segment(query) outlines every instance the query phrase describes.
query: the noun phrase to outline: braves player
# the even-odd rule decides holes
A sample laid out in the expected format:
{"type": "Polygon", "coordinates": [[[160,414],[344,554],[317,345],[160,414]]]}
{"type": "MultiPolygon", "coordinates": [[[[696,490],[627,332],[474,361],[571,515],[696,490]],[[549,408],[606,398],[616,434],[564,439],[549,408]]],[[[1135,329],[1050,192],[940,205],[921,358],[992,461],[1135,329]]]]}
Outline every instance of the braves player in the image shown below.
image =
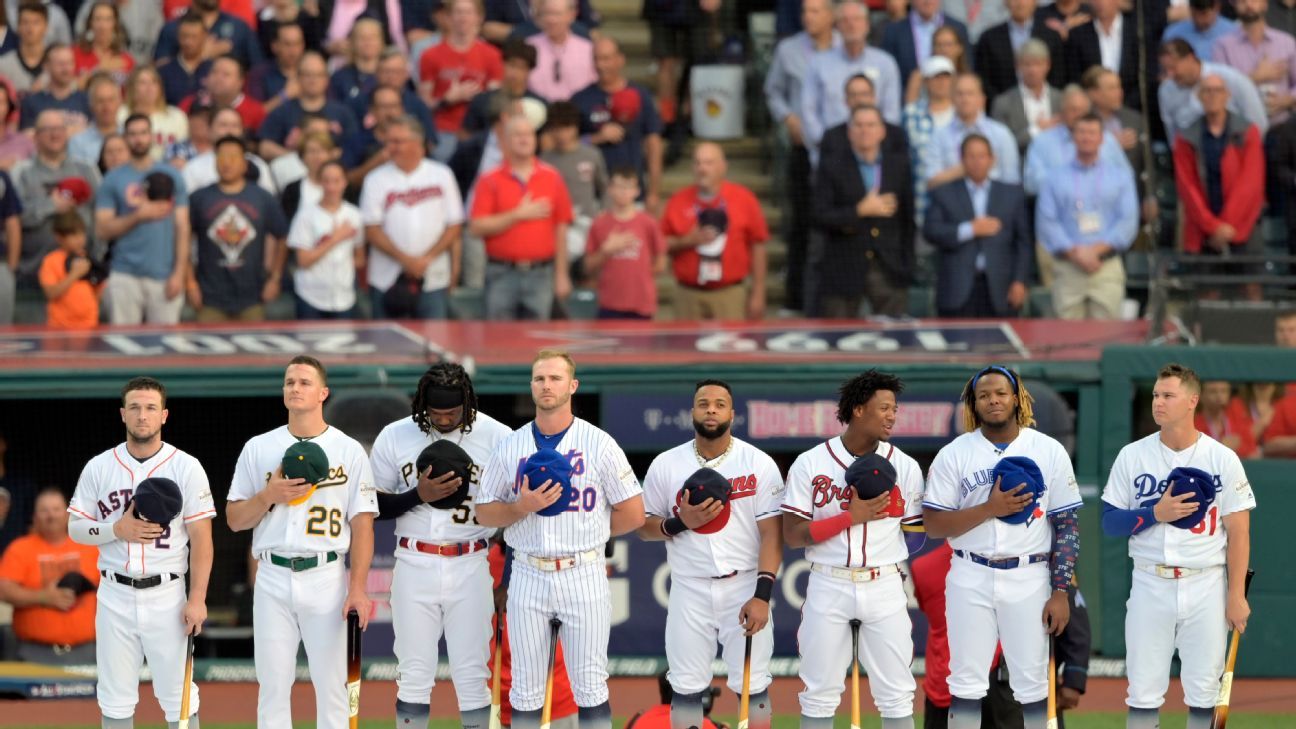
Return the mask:
{"type": "Polygon", "coordinates": [[[397,727],[427,727],[431,692],[438,663],[438,640],[444,635],[464,729],[483,729],[489,721],[491,697],[488,688],[493,605],[492,582],[487,561],[488,541],[495,530],[478,524],[472,502],[482,472],[497,443],[512,431],[478,409],[471,378],[460,364],[445,362],[434,365],[420,378],[412,405],[412,415],[385,426],[373,444],[371,459],[381,519],[396,519],[396,561],[390,593],[397,660],[397,727]],[[434,508],[431,504],[452,495],[462,486],[453,470],[433,479],[430,466],[421,474],[416,467],[421,451],[441,439],[456,444],[471,457],[468,499],[451,509],[434,508]]]}
{"type": "Polygon", "coordinates": [[[344,729],[348,724],[345,620],[349,610],[357,610],[362,628],[367,626],[371,604],[364,590],[373,551],[373,515],[378,511],[369,461],[362,445],[324,422],[322,408],[329,394],[326,370],[315,358],[301,354],[289,362],[283,379],[283,396],[289,424],[250,439],[239,455],[228,498],[227,517],[232,531],[253,529],[252,552],[258,560],[253,605],[255,665],[259,687],[257,717],[258,729],[277,729],[291,725],[290,693],[295,680],[298,645],[304,643],[316,697],[317,725],[321,729],[344,729]],[[284,477],[281,465],[286,449],[303,440],[319,446],[327,456],[327,478],[313,484],[284,477]],[[351,563],[349,582],[344,561],[349,550],[351,563]]]}
{"type": "Polygon", "coordinates": [[[1025,726],[1044,728],[1046,720],[1049,634],[1059,635],[1069,619],[1068,592],[1079,547],[1077,511],[1082,503],[1069,457],[1059,442],[1033,428],[1032,399],[1017,373],[998,365],[984,368],[967,383],[962,394],[964,433],[940,450],[929,469],[923,516],[929,536],[947,538],[955,554],[947,580],[946,607],[950,653],[950,728],[980,727],[982,699],[988,691],[987,671],[1000,641],[1015,699],[1022,704],[1025,726]],[[1027,484],[1003,484],[992,475],[1004,457],[1023,457],[1033,461],[1042,477],[1039,497],[1025,493],[1027,484]],[[1020,524],[1008,523],[1002,519],[1030,509],[1020,524]]]}
{"type": "Polygon", "coordinates": [[[1153,729],[1159,725],[1159,710],[1168,687],[1172,656],[1178,648],[1185,705],[1189,706],[1188,729],[1209,728],[1225,662],[1226,628],[1244,632],[1250,612],[1243,588],[1249,560],[1249,513],[1257,503],[1240,461],[1233,451],[1194,427],[1194,412],[1201,393],[1201,382],[1192,369],[1173,363],[1161,369],[1154,385],[1152,409],[1159,431],[1123,447],[1115,460],[1103,493],[1103,529],[1107,535],[1127,537],[1134,570],[1126,617],[1127,671],[1129,681],[1127,726],[1131,729],[1153,729]],[[1170,471],[1183,467],[1199,469],[1214,478],[1215,499],[1195,526],[1186,529],[1167,524],[1192,514],[1199,507],[1192,494],[1170,495],[1166,493],[1170,471]]]}
{"type": "Polygon", "coordinates": [[[671,576],[666,633],[666,649],[672,693],[671,724],[677,729],[702,726],[703,698],[713,679],[711,665],[718,639],[728,670],[728,686],[737,694],[741,693],[746,636],[752,636],[750,699],[750,725],[762,729],[770,725],[771,706],[767,689],[772,680],[768,665],[774,646],[769,601],[782,556],[781,513],[784,483],[773,458],[731,434],[735,407],[731,387],[720,379],[698,382],[691,407],[695,438],[656,457],[649,468],[643,484],[645,508],[648,515],[638,534],[647,541],[665,540],[671,576]],[[693,531],[719,517],[726,505],[714,498],[696,505],[678,497],[681,487],[698,468],[713,468],[730,482],[729,518],[719,530],[709,533],[693,531]]]}
{"type": "Polygon", "coordinates": [[[507,603],[512,642],[513,682],[510,691],[514,729],[538,728],[547,672],[550,619],[557,616],[581,729],[608,729],[612,726],[607,684],[607,653],[612,609],[603,547],[610,538],[634,531],[645,522],[641,487],[621,448],[608,433],[573,415],[571,398],[578,388],[574,362],[566,352],[545,349],[538,352],[531,369],[531,393],[537,417],[499,442],[483,475],[476,502],[477,518],[484,526],[505,528],[505,539],[515,552],[507,603]],[[528,458],[541,449],[552,449],[566,456],[572,467],[570,499],[565,510],[550,518],[535,513],[556,503],[565,490],[553,481],[533,485],[521,472],[528,458]]]}
{"type": "Polygon", "coordinates": [[[871,369],[845,382],[840,389],[837,419],[846,426],[844,433],[799,455],[788,472],[783,533],[788,546],[805,549],[812,566],[798,636],[804,690],[799,694],[803,729],[830,729],[844,688],[844,677],[851,660],[851,620],[861,620],[859,659],[868,673],[870,689],[885,729],[912,728],[915,682],[910,668],[913,646],[901,565],[910,553],[902,529],[920,529],[923,486],[921,469],[913,459],[888,442],[898,414],[897,400],[904,384],[892,375],[871,369]],[[854,490],[845,482],[845,472],[856,458],[875,453],[887,459],[896,469],[899,501],[889,492],[872,499],[853,498],[854,490]]]}
{"type": "MultiPolygon", "coordinates": [[[[74,541],[98,546],[101,579],[97,594],[96,633],[97,695],[104,729],[131,729],[138,698],[138,674],[145,659],[153,675],[153,689],[170,727],[177,727],[180,716],[188,634],[200,634],[207,612],[205,601],[214,553],[210,520],[216,515],[205,470],[194,457],[161,440],[161,430],[168,417],[165,386],[151,377],[136,377],[123,386],[121,416],[126,428],[126,442],[91,459],[84,467],[69,506],[69,535],[74,541]],[[147,478],[168,478],[180,487],[183,498],[180,514],[167,525],[140,520],[130,505],[135,488],[147,478]],[[189,591],[186,597],[184,574],[189,573],[189,591]]],[[[190,727],[198,727],[199,694],[196,684],[190,684],[190,727]]]]}

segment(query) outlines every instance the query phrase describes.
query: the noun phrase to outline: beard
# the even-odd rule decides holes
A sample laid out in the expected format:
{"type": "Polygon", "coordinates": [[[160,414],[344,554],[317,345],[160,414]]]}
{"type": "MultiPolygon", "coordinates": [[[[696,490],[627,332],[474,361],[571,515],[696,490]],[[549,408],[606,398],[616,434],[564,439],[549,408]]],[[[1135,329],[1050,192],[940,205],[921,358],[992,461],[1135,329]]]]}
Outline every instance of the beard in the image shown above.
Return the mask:
{"type": "Polygon", "coordinates": [[[712,428],[707,428],[702,421],[694,420],[693,426],[697,434],[707,440],[715,440],[723,436],[729,431],[732,421],[728,421],[719,424],[712,428]]]}
{"type": "Polygon", "coordinates": [[[1243,13],[1239,11],[1237,14],[1238,21],[1245,23],[1253,23],[1258,21],[1263,17],[1262,14],[1256,13],[1243,13]]]}
{"type": "Polygon", "coordinates": [[[127,439],[134,443],[147,443],[155,439],[160,434],[160,427],[152,430],[141,428],[137,429],[127,427],[127,439]]]}
{"type": "Polygon", "coordinates": [[[977,416],[982,425],[988,426],[992,428],[1000,428],[1012,423],[1015,417],[1015,411],[1009,411],[1005,414],[997,417],[993,416],[988,416],[978,412],[977,416]]]}
{"type": "Polygon", "coordinates": [[[565,406],[570,402],[571,393],[568,393],[557,396],[553,405],[548,407],[541,405],[539,401],[535,401],[536,403],[537,410],[546,412],[559,410],[565,406]]]}

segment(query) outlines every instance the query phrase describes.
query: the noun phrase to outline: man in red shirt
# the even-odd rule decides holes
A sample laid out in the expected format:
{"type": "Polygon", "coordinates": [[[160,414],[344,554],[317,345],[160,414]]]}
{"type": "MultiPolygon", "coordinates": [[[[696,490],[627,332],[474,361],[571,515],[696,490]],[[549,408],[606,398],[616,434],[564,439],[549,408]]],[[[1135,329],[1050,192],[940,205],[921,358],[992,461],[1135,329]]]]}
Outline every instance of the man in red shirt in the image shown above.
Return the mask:
{"type": "Polygon", "coordinates": [[[443,161],[450,159],[458,138],[456,133],[461,127],[471,99],[480,93],[499,87],[503,74],[503,60],[499,50],[479,37],[484,15],[480,0],[452,0],[449,4],[449,31],[442,42],[425,51],[419,61],[420,94],[433,112],[433,118],[437,134],[437,157],[443,161]]]}
{"type": "Polygon", "coordinates": [[[1207,381],[1202,383],[1202,391],[1197,412],[1194,419],[1194,427],[1199,431],[1207,434],[1235,452],[1239,458],[1250,458],[1256,456],[1257,446],[1253,430],[1245,407],[1232,407],[1232,385],[1226,381],[1207,381]]]}
{"type": "Polygon", "coordinates": [[[203,82],[205,88],[181,101],[180,108],[187,113],[197,99],[213,107],[231,107],[239,113],[248,134],[255,136],[266,116],[265,108],[257,101],[244,93],[245,70],[241,62],[232,56],[226,55],[214,60],[203,82]]]}

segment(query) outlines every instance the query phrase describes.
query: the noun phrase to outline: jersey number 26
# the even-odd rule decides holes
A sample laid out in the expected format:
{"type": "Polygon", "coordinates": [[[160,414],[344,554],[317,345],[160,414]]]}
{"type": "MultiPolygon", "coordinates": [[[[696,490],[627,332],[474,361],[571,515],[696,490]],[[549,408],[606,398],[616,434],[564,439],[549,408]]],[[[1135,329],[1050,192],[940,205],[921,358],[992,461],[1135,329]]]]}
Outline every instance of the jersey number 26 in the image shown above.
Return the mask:
{"type": "Polygon", "coordinates": [[[328,536],[336,538],[342,535],[342,512],[337,508],[329,509],[323,506],[312,506],[308,512],[309,516],[306,525],[306,534],[314,536],[328,536]]]}

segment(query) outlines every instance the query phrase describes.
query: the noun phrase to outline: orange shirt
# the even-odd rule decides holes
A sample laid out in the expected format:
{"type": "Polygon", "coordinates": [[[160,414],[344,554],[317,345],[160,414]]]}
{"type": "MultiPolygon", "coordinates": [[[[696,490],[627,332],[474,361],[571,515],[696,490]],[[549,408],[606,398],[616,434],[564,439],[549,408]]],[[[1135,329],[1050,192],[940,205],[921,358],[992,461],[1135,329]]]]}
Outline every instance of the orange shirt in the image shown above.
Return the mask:
{"type": "MultiPolygon", "coordinates": [[[[83,279],[75,283],[58,298],[47,302],[47,326],[56,329],[83,330],[97,328],[99,321],[99,289],[83,279]]],[[[66,263],[68,255],[67,250],[57,249],[45,256],[38,273],[39,282],[43,286],[52,286],[64,280],[67,276],[66,263]]]]}
{"type": "Polygon", "coordinates": [[[569,224],[573,221],[572,203],[565,183],[557,169],[536,159],[531,177],[525,181],[515,175],[506,162],[480,178],[476,184],[470,218],[478,218],[505,212],[516,208],[527,193],[533,200],[546,199],[551,202],[551,215],[546,218],[518,222],[504,232],[484,239],[488,258],[512,262],[528,262],[547,261],[554,258],[557,246],[556,225],[569,224]]]}
{"type": "MultiPolygon", "coordinates": [[[[67,573],[78,571],[97,586],[101,580],[97,569],[98,549],[92,546],[79,544],[67,539],[57,545],[52,545],[37,534],[30,534],[12,541],[0,561],[0,578],[7,579],[27,589],[41,589],[57,582],[67,573]]],[[[43,606],[15,608],[12,627],[19,638],[26,641],[56,645],[78,645],[95,639],[96,593],[88,592],[79,597],[72,609],[66,612],[43,606]]]]}
{"type": "Polygon", "coordinates": [[[722,182],[719,194],[709,202],[700,199],[696,185],[682,189],[669,199],[661,220],[662,232],[669,237],[683,236],[697,227],[699,213],[708,209],[724,210],[727,223],[719,235],[725,242],[684,249],[673,254],[672,266],[677,282],[690,287],[712,289],[728,287],[743,281],[749,275],[751,246],[764,243],[770,236],[759,202],[752,192],[738,183],[722,182]],[[721,247],[720,252],[712,252],[712,247],[721,247]]]}

